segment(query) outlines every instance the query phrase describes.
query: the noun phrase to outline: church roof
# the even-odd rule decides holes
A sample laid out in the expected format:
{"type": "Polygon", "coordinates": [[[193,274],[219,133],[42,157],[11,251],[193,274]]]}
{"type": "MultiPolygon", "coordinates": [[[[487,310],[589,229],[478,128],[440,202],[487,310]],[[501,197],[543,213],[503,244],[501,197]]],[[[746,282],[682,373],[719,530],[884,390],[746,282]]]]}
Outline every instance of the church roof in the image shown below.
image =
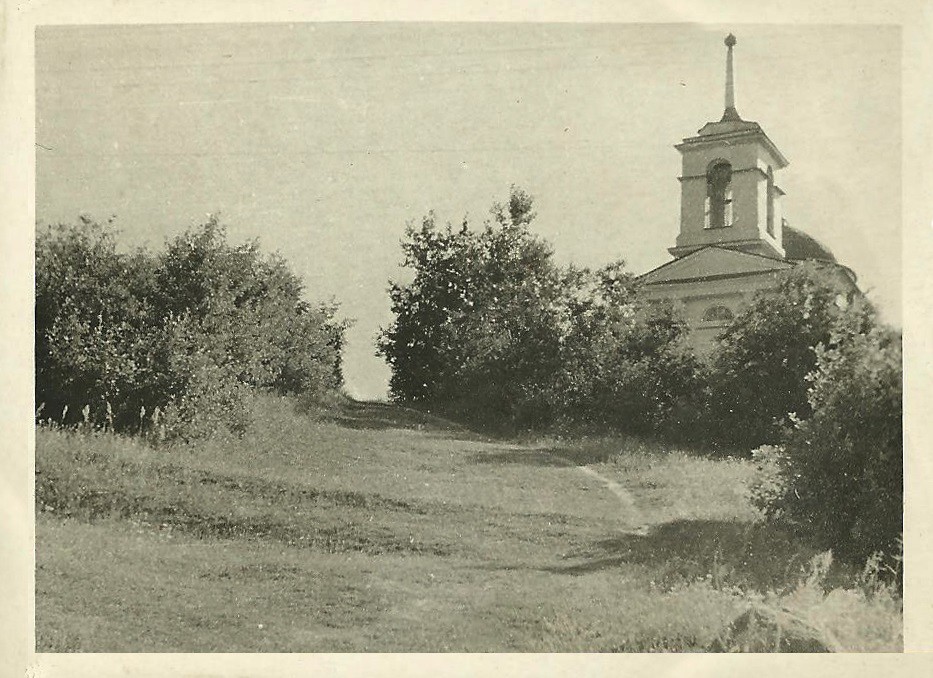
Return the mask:
{"type": "Polygon", "coordinates": [[[712,245],[703,247],[691,253],[662,265],[638,277],[639,282],[647,285],[738,277],[764,274],[791,268],[796,264],[775,258],[719,246],[712,245]]]}
{"type": "Polygon", "coordinates": [[[786,258],[793,260],[816,260],[837,263],[837,259],[830,249],[811,236],[799,230],[793,228],[785,224],[783,228],[783,246],[786,258]]]}
{"type": "Polygon", "coordinates": [[[724,113],[724,117],[719,121],[706,123],[698,132],[698,136],[703,137],[724,134],[732,134],[738,132],[745,132],[764,133],[762,129],[758,123],[753,121],[747,121],[740,118],[727,119],[724,113]]]}
{"type": "MultiPolygon", "coordinates": [[[[825,270],[834,271],[851,285],[854,290],[858,290],[857,276],[850,268],[837,262],[830,251],[810,236],[794,229],[790,229],[794,234],[790,254],[806,254],[810,256],[798,256],[781,259],[714,245],[703,247],[691,253],[663,264],[637,277],[639,284],[650,286],[678,283],[696,283],[725,278],[740,278],[774,273],[792,268],[806,260],[815,261],[825,266],[825,270]]],[[[783,230],[786,236],[788,227],[783,230]]]]}

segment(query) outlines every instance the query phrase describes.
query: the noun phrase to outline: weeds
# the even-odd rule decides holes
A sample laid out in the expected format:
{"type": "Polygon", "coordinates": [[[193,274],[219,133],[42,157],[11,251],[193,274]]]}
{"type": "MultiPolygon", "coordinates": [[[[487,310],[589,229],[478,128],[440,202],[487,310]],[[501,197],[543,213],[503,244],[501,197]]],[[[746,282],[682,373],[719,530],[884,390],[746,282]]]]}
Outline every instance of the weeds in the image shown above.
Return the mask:
{"type": "Polygon", "coordinates": [[[873,556],[858,577],[847,586],[829,586],[827,582],[833,563],[832,552],[826,551],[816,555],[811,559],[808,570],[793,589],[782,594],[771,591],[760,593],[736,590],[736,595],[742,602],[744,610],[723,632],[711,648],[717,651],[864,652],[903,652],[902,601],[895,586],[878,576],[880,556],[873,556]]]}

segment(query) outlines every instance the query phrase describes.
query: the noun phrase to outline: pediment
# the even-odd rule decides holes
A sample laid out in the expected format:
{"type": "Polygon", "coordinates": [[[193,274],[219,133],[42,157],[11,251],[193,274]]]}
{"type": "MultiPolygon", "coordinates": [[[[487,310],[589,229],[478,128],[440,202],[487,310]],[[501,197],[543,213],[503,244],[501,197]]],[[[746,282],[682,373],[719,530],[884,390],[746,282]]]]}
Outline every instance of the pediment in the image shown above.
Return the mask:
{"type": "Polygon", "coordinates": [[[750,253],[720,247],[710,246],[698,250],[643,274],[639,279],[643,284],[653,284],[692,280],[714,277],[762,273],[793,268],[792,263],[750,253]]]}

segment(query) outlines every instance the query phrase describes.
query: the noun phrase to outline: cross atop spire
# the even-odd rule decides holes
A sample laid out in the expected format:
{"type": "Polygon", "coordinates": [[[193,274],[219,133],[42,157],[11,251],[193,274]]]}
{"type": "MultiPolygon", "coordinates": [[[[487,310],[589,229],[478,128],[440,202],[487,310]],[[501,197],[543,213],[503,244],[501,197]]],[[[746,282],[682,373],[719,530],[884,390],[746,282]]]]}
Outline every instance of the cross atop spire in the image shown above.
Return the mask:
{"type": "Polygon", "coordinates": [[[725,99],[725,109],[721,121],[742,121],[735,107],[734,78],[733,53],[733,48],[737,42],[735,36],[730,33],[724,40],[727,50],[726,76],[725,99]]]}

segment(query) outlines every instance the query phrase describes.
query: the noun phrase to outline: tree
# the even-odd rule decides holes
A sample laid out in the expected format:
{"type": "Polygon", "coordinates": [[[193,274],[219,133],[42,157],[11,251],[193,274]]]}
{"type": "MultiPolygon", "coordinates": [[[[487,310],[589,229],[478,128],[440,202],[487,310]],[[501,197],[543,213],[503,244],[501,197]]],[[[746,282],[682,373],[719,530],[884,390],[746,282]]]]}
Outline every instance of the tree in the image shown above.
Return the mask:
{"type": "Polygon", "coordinates": [[[553,264],[551,248],[528,229],[533,216],[532,198],[514,186],[507,205],[495,204],[491,210],[493,217],[480,231],[473,231],[465,220],[457,230],[449,224],[439,228],[432,212],[416,227],[409,223],[403,245],[405,266],[414,270],[414,280],[408,284],[393,283],[389,289],[396,321],[381,333],[378,350],[393,368],[389,387],[396,401],[444,408],[457,407],[504,412],[507,418],[517,413],[517,408],[556,350],[550,303],[557,293],[558,268],[553,264]]]}
{"type": "Polygon", "coordinates": [[[776,290],[759,292],[750,305],[737,315],[720,337],[719,345],[712,357],[708,407],[709,415],[716,428],[711,435],[724,443],[752,448],[762,444],[777,442],[792,416],[807,418],[812,411],[807,395],[807,375],[816,368],[818,346],[830,347],[841,335],[835,331],[844,324],[853,332],[864,331],[873,324],[874,311],[862,297],[849,298],[849,288],[817,263],[799,265],[782,275],[776,290]]]}
{"type": "Polygon", "coordinates": [[[159,312],[165,317],[184,318],[191,325],[192,339],[199,350],[207,351],[216,364],[234,366],[235,378],[246,385],[288,393],[302,393],[312,390],[337,389],[341,384],[340,355],[346,324],[335,321],[336,304],[311,305],[303,299],[303,284],[279,256],[263,257],[256,241],[236,246],[227,245],[225,229],[214,216],[207,223],[170,241],[161,255],[156,273],[159,312]]]}
{"type": "Polygon", "coordinates": [[[646,306],[636,298],[633,278],[619,261],[598,270],[555,265],[550,245],[529,231],[534,214],[532,197],[513,186],[508,202],[492,206],[493,219],[477,232],[465,222],[456,230],[450,225],[439,229],[432,213],[423,219],[419,228],[409,224],[403,246],[406,266],[415,271],[411,284],[393,284],[390,289],[395,322],[381,334],[378,351],[392,366],[390,388],[394,400],[443,410],[469,419],[504,422],[514,426],[591,426],[646,430],[661,417],[693,373],[695,361],[682,342],[684,327],[669,310],[646,306]]]}
{"type": "Polygon", "coordinates": [[[38,229],[36,236],[35,318],[36,402],[43,405],[47,416],[80,422],[85,405],[89,408],[87,415],[101,421],[108,417],[118,425],[138,420],[139,408],[154,401],[153,392],[158,390],[157,360],[163,327],[153,322],[154,262],[146,253],[122,254],[117,252],[111,223],[100,224],[83,216],[75,226],[57,225],[38,229]]]}
{"type": "Polygon", "coordinates": [[[699,364],[686,342],[686,326],[669,305],[648,304],[639,299],[633,276],[625,271],[624,262],[616,261],[594,271],[570,268],[563,282],[565,297],[561,303],[564,318],[561,324],[559,367],[550,389],[555,408],[564,420],[577,426],[638,432],[656,432],[667,420],[673,407],[683,394],[693,390],[699,364]]]}

